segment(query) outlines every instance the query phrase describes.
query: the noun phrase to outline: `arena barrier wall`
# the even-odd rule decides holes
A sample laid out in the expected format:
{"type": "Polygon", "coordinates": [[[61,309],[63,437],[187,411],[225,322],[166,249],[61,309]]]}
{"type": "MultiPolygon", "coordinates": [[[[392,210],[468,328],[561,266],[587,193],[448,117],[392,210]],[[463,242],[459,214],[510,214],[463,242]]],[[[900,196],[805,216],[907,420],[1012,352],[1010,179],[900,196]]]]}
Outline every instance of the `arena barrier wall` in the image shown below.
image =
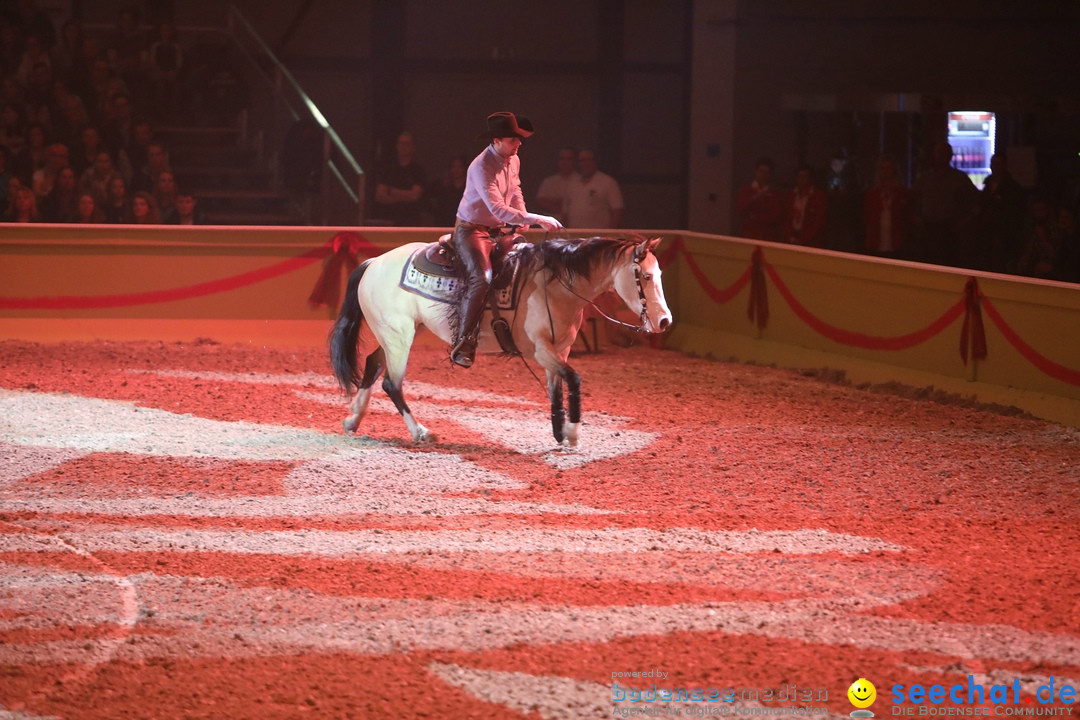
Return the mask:
{"type": "Polygon", "coordinates": [[[685,233],[671,236],[661,249],[665,288],[677,322],[665,346],[682,352],[803,369],[841,371],[853,383],[896,383],[957,394],[983,402],[1015,406],[1038,416],[1080,427],[1080,286],[727,237],[685,233]]]}
{"type": "MultiPolygon", "coordinates": [[[[704,234],[645,231],[666,238],[659,251],[667,296],[676,320],[665,347],[687,353],[801,369],[841,371],[854,383],[898,383],[963,395],[984,402],[1015,406],[1042,417],[1080,427],[1080,289],[1076,286],[704,234]]],[[[0,337],[45,340],[190,340],[198,338],[270,344],[323,344],[346,274],[357,262],[409,241],[430,241],[446,230],[437,228],[80,226],[44,225],[0,225],[0,337]]]]}

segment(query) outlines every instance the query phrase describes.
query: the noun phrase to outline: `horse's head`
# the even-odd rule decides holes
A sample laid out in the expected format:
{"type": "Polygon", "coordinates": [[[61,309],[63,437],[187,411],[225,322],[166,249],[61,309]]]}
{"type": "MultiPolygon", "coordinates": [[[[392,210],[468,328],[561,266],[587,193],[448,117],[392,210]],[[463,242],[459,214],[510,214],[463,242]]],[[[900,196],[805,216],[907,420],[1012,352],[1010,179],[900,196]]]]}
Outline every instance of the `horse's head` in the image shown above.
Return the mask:
{"type": "Polygon", "coordinates": [[[628,255],[628,262],[621,263],[614,275],[614,288],[630,310],[638,314],[643,329],[649,333],[659,333],[668,330],[672,322],[672,315],[667,304],[661,280],[661,271],[658,261],[653,252],[662,240],[658,237],[641,241],[628,255]]]}

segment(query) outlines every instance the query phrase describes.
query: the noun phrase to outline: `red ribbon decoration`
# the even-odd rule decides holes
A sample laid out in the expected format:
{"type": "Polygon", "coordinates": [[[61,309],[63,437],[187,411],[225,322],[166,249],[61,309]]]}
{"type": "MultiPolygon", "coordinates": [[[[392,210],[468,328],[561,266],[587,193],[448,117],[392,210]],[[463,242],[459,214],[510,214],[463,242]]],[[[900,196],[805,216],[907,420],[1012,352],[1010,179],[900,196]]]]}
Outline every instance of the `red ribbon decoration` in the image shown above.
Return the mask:
{"type": "Polygon", "coordinates": [[[971,276],[966,282],[964,292],[965,314],[961,330],[960,349],[960,354],[964,364],[967,365],[969,352],[974,360],[984,360],[987,356],[987,347],[984,327],[981,312],[981,305],[982,295],[978,288],[977,280],[971,276]]]}
{"type": "Polygon", "coordinates": [[[1051,360],[1040,353],[1020,337],[1018,333],[1008,324],[989,298],[983,297],[982,302],[988,315],[1008,342],[1024,357],[1043,373],[1057,380],[1076,386],[1080,386],[1080,371],[1062,365],[1051,360]]]}
{"type": "Polygon", "coordinates": [[[365,242],[357,232],[345,231],[335,235],[331,242],[333,251],[326,260],[321,273],[309,297],[309,303],[314,307],[322,306],[337,307],[340,298],[341,276],[342,267],[349,275],[359,264],[357,254],[365,242]]]}
{"type": "Polygon", "coordinates": [[[925,328],[905,335],[890,337],[873,336],[843,329],[827,323],[814,315],[798,301],[774,268],[765,262],[765,270],[783,298],[799,318],[816,332],[840,344],[874,350],[903,350],[917,345],[940,333],[964,312],[964,299],[958,300],[938,318],[925,328]]]}
{"type": "Polygon", "coordinates": [[[747,315],[751,321],[755,321],[759,330],[763,330],[767,324],[769,316],[767,290],[762,249],[756,246],[751,257],[749,301],[747,315]]]}

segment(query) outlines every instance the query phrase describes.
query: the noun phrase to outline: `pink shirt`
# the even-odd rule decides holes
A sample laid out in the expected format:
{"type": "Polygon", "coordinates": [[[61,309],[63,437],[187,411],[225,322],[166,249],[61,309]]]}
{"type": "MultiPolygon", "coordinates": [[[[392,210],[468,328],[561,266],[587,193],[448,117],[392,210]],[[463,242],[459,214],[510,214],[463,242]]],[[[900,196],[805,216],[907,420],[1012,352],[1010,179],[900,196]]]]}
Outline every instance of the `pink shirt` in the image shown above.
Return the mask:
{"type": "Polygon", "coordinates": [[[507,225],[528,226],[533,217],[526,211],[519,176],[520,160],[516,154],[506,159],[498,153],[492,143],[471,162],[468,169],[465,189],[457,211],[457,217],[465,222],[488,227],[507,225]]]}

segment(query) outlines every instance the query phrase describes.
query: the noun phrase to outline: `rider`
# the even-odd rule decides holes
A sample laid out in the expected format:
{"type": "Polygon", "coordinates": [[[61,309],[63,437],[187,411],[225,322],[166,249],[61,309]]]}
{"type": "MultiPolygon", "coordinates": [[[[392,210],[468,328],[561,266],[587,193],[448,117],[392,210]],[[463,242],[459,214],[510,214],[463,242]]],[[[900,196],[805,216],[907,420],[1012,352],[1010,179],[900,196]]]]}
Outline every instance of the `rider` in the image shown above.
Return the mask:
{"type": "Polygon", "coordinates": [[[497,112],[487,116],[487,131],[480,136],[491,143],[473,160],[468,169],[465,188],[457,212],[457,220],[452,237],[454,247],[467,274],[467,283],[459,311],[459,326],[450,357],[454,363],[467,368],[473,364],[479,327],[488,290],[492,281],[491,252],[500,231],[507,226],[527,226],[535,224],[550,232],[561,229],[562,225],[553,217],[529,213],[525,206],[519,178],[520,160],[516,154],[523,140],[533,134],[533,128],[528,119],[509,112],[497,112]]]}

